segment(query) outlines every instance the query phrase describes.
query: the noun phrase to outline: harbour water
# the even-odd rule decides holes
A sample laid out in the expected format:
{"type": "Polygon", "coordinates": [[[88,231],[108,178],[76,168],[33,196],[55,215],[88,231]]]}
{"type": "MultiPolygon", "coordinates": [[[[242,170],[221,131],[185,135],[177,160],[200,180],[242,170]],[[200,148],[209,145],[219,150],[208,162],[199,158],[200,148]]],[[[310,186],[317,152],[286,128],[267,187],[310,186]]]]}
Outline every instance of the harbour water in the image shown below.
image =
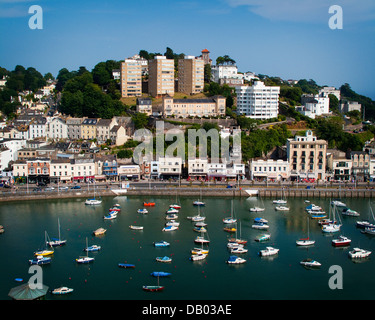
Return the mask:
{"type": "MultiPolygon", "coordinates": [[[[86,206],[83,199],[64,199],[0,203],[0,223],[6,231],[0,235],[0,255],[2,259],[0,266],[0,299],[9,301],[8,291],[19,285],[14,278],[23,278],[25,283],[30,277],[28,260],[33,258],[33,252],[43,245],[45,230],[50,237],[58,237],[58,218],[61,225],[61,236],[68,241],[65,246],[55,248],[51,264],[42,266],[44,283],[50,289],[65,286],[75,289],[73,293],[63,296],[55,296],[48,293],[45,299],[54,300],[195,300],[199,299],[212,300],[349,299],[374,299],[375,274],[375,236],[364,234],[356,228],[355,221],[361,219],[372,219],[369,208],[373,201],[366,199],[343,199],[347,206],[361,213],[360,218],[340,216],[343,223],[340,233],[352,239],[351,247],[336,248],[331,245],[331,240],[341,234],[329,235],[323,233],[316,220],[309,220],[310,238],[316,240],[315,245],[307,248],[296,246],[296,240],[307,236],[307,215],[303,198],[288,199],[289,212],[276,211],[272,199],[244,198],[233,200],[234,216],[241,222],[237,229],[248,242],[246,246],[249,252],[239,255],[247,261],[240,265],[229,265],[225,262],[231,255],[226,245],[230,234],[224,231],[223,218],[230,216],[232,199],[204,198],[206,205],[201,211],[206,218],[210,252],[206,259],[201,261],[189,261],[190,250],[198,246],[193,242],[198,233],[193,230],[194,223],[186,218],[198,214],[198,208],[193,206],[194,198],[180,198],[179,230],[163,233],[166,211],[176,199],[174,195],[147,197],[135,196],[105,197],[100,206],[86,206]],[[271,240],[262,243],[253,240],[264,231],[251,228],[255,217],[263,217],[269,221],[271,240]],[[84,254],[87,236],[89,245],[100,245],[102,250],[88,254],[96,260],[89,265],[80,265],[74,260],[84,254]],[[143,285],[157,285],[157,279],[149,274],[155,271],[171,272],[171,276],[159,279],[165,291],[152,293],[141,290],[143,285]],[[342,289],[331,289],[328,282],[333,275],[328,269],[335,264],[342,269],[342,289]],[[372,251],[370,258],[355,262],[348,257],[348,253],[354,246],[372,251]],[[305,258],[314,258],[323,265],[315,271],[306,269],[298,263],[305,258]],[[121,204],[121,211],[115,220],[103,220],[109,209],[115,203],[121,204]],[[260,257],[258,253],[268,245],[280,249],[276,256],[260,257]],[[144,201],[155,202],[155,207],[148,207],[149,214],[137,214],[137,209],[142,208],[144,201]],[[172,263],[160,263],[154,259],[159,256],[171,256],[172,263]],[[107,231],[105,235],[94,237],[92,231],[103,226],[107,231]],[[163,240],[168,241],[171,247],[157,248],[152,243],[163,240]],[[120,262],[136,265],[134,269],[125,269],[117,267],[120,262]],[[256,213],[248,210],[255,206],[265,207],[265,211],[256,213]],[[142,231],[128,228],[132,224],[144,226],[142,231]]],[[[328,211],[330,199],[310,199],[310,201],[328,211]]]]}

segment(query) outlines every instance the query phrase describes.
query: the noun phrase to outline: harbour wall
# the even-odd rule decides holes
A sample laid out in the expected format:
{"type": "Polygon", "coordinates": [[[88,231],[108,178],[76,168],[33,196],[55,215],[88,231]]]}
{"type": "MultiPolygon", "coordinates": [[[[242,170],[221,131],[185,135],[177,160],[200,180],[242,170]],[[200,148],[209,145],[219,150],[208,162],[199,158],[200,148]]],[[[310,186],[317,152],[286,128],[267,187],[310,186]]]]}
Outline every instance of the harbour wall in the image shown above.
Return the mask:
{"type": "MultiPolygon", "coordinates": [[[[375,189],[362,188],[352,189],[320,188],[313,189],[291,188],[236,188],[230,189],[214,187],[191,188],[187,187],[167,187],[165,188],[156,188],[151,189],[145,188],[130,188],[126,190],[112,189],[101,190],[97,192],[97,197],[113,197],[117,195],[132,196],[142,196],[146,197],[155,196],[165,196],[174,197],[176,194],[181,197],[196,197],[197,199],[201,196],[204,197],[224,197],[231,198],[235,197],[246,198],[250,196],[247,191],[251,190],[254,197],[278,199],[283,197],[288,198],[333,198],[371,198],[375,197],[375,189]]],[[[30,200],[64,199],[75,198],[87,198],[92,197],[92,193],[73,191],[65,192],[41,192],[37,193],[9,192],[0,194],[0,202],[30,200]]]]}

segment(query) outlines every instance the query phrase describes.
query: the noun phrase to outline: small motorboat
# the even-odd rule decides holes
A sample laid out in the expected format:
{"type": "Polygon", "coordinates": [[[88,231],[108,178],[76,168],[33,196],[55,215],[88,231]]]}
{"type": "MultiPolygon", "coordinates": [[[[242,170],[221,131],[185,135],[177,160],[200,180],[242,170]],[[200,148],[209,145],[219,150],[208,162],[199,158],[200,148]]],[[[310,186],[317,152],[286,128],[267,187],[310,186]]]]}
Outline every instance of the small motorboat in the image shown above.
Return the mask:
{"type": "Polygon", "coordinates": [[[173,220],[178,218],[178,215],[173,213],[174,214],[169,214],[165,216],[165,219],[169,220],[173,220]]]}
{"type": "Polygon", "coordinates": [[[131,225],[128,227],[133,230],[143,230],[143,226],[139,226],[131,225]]]}
{"type": "Polygon", "coordinates": [[[246,262],[246,260],[240,257],[233,255],[231,256],[230,256],[228,260],[227,259],[226,263],[231,264],[241,264],[246,262]]]}
{"type": "Polygon", "coordinates": [[[92,199],[88,199],[85,201],[85,205],[98,205],[102,203],[102,200],[99,200],[94,198],[92,199]]]}
{"type": "Polygon", "coordinates": [[[52,259],[53,258],[48,257],[38,256],[37,257],[30,260],[29,261],[30,264],[33,265],[42,265],[51,263],[52,259]]]}
{"type": "Polygon", "coordinates": [[[275,210],[280,211],[289,211],[289,207],[283,206],[277,206],[276,205],[275,210]]]}
{"type": "Polygon", "coordinates": [[[371,228],[375,228],[375,224],[373,224],[366,220],[361,220],[363,221],[358,221],[356,222],[356,226],[359,228],[363,228],[363,229],[367,227],[371,228]]]}
{"type": "Polygon", "coordinates": [[[155,203],[153,202],[144,202],[143,205],[146,206],[150,207],[151,206],[155,206],[155,203]]]}
{"type": "Polygon", "coordinates": [[[99,228],[94,231],[93,232],[95,236],[97,236],[105,234],[105,233],[107,230],[103,228],[99,228]]]}
{"type": "Polygon", "coordinates": [[[310,258],[308,258],[303,260],[299,263],[302,265],[306,267],[315,268],[317,268],[321,266],[321,265],[322,264],[317,261],[310,258]]]}
{"type": "Polygon", "coordinates": [[[167,226],[162,229],[162,231],[166,232],[173,231],[178,229],[178,226],[176,226],[170,225],[172,226],[167,226]]]}
{"type": "Polygon", "coordinates": [[[147,214],[148,212],[149,211],[145,208],[141,208],[143,209],[139,209],[138,208],[137,213],[143,214],[147,214]]]}
{"type": "Polygon", "coordinates": [[[357,212],[358,211],[352,210],[349,208],[344,208],[342,211],[342,215],[357,217],[361,215],[357,212]]]}
{"type": "Polygon", "coordinates": [[[154,242],[154,246],[157,247],[166,247],[170,245],[171,244],[166,241],[160,241],[158,242],[154,242]]]}
{"type": "Polygon", "coordinates": [[[255,237],[255,241],[260,242],[266,241],[270,239],[271,235],[269,234],[263,234],[261,235],[256,238],[255,237]]]}
{"type": "Polygon", "coordinates": [[[193,229],[193,231],[198,232],[200,232],[204,233],[208,231],[207,230],[206,228],[202,226],[203,227],[195,226],[193,229]]]}
{"type": "Polygon", "coordinates": [[[179,213],[179,210],[178,210],[174,208],[169,208],[166,212],[166,214],[174,214],[175,212],[175,214],[179,213]]]}
{"type": "Polygon", "coordinates": [[[346,204],[338,200],[333,200],[331,203],[331,205],[339,207],[346,207],[346,204]]]}
{"type": "Polygon", "coordinates": [[[224,227],[223,230],[227,232],[234,233],[235,233],[237,229],[233,227],[224,227]]]}
{"type": "Polygon", "coordinates": [[[118,263],[118,267],[123,268],[135,268],[135,265],[134,264],[122,263],[118,263]]]}
{"type": "Polygon", "coordinates": [[[288,202],[286,200],[280,199],[278,200],[273,200],[273,203],[276,204],[285,204],[288,202]]]}
{"type": "Polygon", "coordinates": [[[153,272],[149,275],[156,277],[166,277],[171,276],[171,273],[167,272],[162,272],[164,271],[157,272],[155,271],[153,272]]]}
{"type": "Polygon", "coordinates": [[[112,220],[117,218],[117,213],[111,213],[103,217],[104,220],[112,220]]]}
{"type": "Polygon", "coordinates": [[[201,236],[197,236],[194,241],[195,243],[202,244],[209,244],[210,242],[210,240],[206,239],[205,238],[201,236]]]}
{"type": "Polygon", "coordinates": [[[260,217],[256,217],[258,218],[254,218],[254,222],[257,223],[262,223],[267,224],[268,222],[269,221],[265,219],[260,217]]]}
{"type": "Polygon", "coordinates": [[[349,252],[349,257],[353,259],[359,259],[368,257],[371,253],[371,251],[366,250],[358,248],[353,248],[353,250],[349,252]]]}
{"type": "Polygon", "coordinates": [[[178,209],[177,210],[181,209],[181,205],[177,204],[172,204],[171,203],[170,208],[178,209]]]}
{"type": "Polygon", "coordinates": [[[209,254],[209,250],[208,249],[198,248],[194,248],[191,250],[191,254],[195,255],[200,254],[209,254]]]}
{"type": "Polygon", "coordinates": [[[261,212],[265,210],[265,208],[255,207],[254,208],[250,208],[249,211],[252,212],[261,212]]]}
{"type": "Polygon", "coordinates": [[[172,258],[168,257],[169,256],[165,256],[163,257],[156,257],[156,261],[159,262],[167,263],[172,261],[172,258]]]}
{"type": "Polygon", "coordinates": [[[344,236],[340,235],[337,239],[333,239],[332,241],[332,245],[336,247],[349,246],[351,242],[351,239],[348,238],[344,236]]]}
{"type": "Polygon", "coordinates": [[[52,294],[59,295],[67,294],[73,292],[73,289],[72,288],[64,287],[59,287],[61,288],[57,288],[51,291],[52,294]]]}
{"type": "Polygon", "coordinates": [[[231,253],[234,254],[240,254],[247,253],[248,251],[248,249],[246,249],[242,246],[238,246],[234,248],[231,248],[231,253]]]}
{"type": "Polygon", "coordinates": [[[93,262],[95,259],[92,257],[85,256],[81,257],[80,256],[77,260],[76,258],[76,262],[82,264],[87,264],[93,262]]]}
{"type": "Polygon", "coordinates": [[[174,220],[169,220],[171,221],[168,221],[164,224],[167,226],[173,226],[178,227],[180,224],[181,223],[174,220]]]}
{"type": "Polygon", "coordinates": [[[201,201],[194,201],[193,204],[195,206],[205,206],[205,203],[201,201]]]}
{"type": "Polygon", "coordinates": [[[87,247],[83,250],[86,251],[90,252],[97,251],[101,250],[101,246],[96,245],[92,245],[92,246],[87,247]]]}
{"type": "Polygon", "coordinates": [[[264,223],[256,223],[252,225],[253,230],[254,229],[258,229],[262,230],[270,228],[269,227],[269,225],[264,223]]]}
{"type": "Polygon", "coordinates": [[[326,233],[334,233],[340,231],[341,225],[339,224],[329,224],[327,225],[323,225],[322,227],[322,231],[326,233]]]}
{"type": "Polygon", "coordinates": [[[266,247],[266,249],[262,250],[259,251],[259,255],[262,256],[269,256],[278,254],[279,250],[279,249],[271,247],[266,247]]]}
{"type": "Polygon", "coordinates": [[[188,259],[192,261],[197,261],[204,260],[207,256],[207,254],[203,253],[198,253],[196,254],[192,254],[190,258],[188,259]]]}

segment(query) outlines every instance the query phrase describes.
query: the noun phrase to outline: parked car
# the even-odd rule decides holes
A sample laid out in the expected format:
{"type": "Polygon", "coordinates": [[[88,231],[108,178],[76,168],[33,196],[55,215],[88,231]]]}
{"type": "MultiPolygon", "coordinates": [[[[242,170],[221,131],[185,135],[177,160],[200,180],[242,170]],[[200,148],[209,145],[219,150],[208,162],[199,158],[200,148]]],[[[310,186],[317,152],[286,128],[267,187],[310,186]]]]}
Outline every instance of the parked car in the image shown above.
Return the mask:
{"type": "Polygon", "coordinates": [[[65,191],[69,189],[67,186],[62,186],[64,187],[59,187],[59,191],[65,191]]]}
{"type": "Polygon", "coordinates": [[[77,186],[79,185],[71,187],[71,189],[81,189],[81,186],[77,186]]]}
{"type": "Polygon", "coordinates": [[[35,192],[43,191],[42,190],[42,188],[38,187],[36,187],[32,190],[35,192]]]}
{"type": "Polygon", "coordinates": [[[56,188],[52,187],[47,187],[43,190],[48,191],[52,191],[56,188]]]}

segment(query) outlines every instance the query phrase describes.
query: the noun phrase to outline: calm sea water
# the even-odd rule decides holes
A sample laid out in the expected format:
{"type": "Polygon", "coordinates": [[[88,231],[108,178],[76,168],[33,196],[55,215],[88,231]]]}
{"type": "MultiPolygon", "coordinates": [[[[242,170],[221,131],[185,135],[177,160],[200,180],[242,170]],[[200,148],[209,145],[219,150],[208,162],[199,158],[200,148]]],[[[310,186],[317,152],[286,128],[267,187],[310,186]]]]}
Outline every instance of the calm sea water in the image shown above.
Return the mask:
{"type": "MultiPolygon", "coordinates": [[[[358,218],[342,217],[343,225],[341,233],[353,239],[350,248],[340,249],[332,247],[331,241],[335,236],[323,234],[316,220],[310,220],[310,237],[316,240],[315,246],[308,248],[296,247],[295,240],[307,236],[307,217],[304,199],[288,199],[289,212],[276,211],[271,199],[243,198],[233,200],[235,216],[241,221],[241,236],[248,240],[248,253],[240,255],[248,261],[241,265],[229,265],[225,262],[230,255],[226,245],[229,234],[223,230],[223,219],[231,214],[231,199],[205,198],[206,205],[201,211],[206,217],[208,233],[211,242],[209,246],[210,252],[206,260],[195,262],[189,260],[190,250],[196,246],[193,241],[198,234],[193,230],[193,223],[186,217],[197,214],[197,208],[192,205],[194,198],[179,198],[182,206],[178,219],[180,226],[178,230],[170,232],[162,232],[165,222],[165,212],[175,200],[173,195],[169,197],[123,197],[105,198],[100,206],[93,207],[85,206],[84,199],[33,201],[0,204],[0,224],[4,226],[6,232],[0,236],[0,299],[7,300],[9,290],[19,284],[13,279],[22,278],[28,282],[28,261],[43,243],[45,230],[51,238],[58,235],[57,220],[60,219],[62,237],[68,240],[65,246],[56,248],[51,264],[43,266],[43,282],[51,289],[62,286],[74,287],[74,293],[64,296],[47,295],[47,299],[71,300],[82,299],[88,300],[103,299],[120,300],[143,299],[179,300],[204,299],[208,300],[291,299],[374,299],[375,274],[375,237],[363,234],[354,225],[358,218]],[[254,242],[256,236],[265,232],[251,228],[254,217],[263,217],[269,220],[271,239],[265,243],[254,242]],[[91,265],[78,265],[74,260],[83,253],[87,238],[90,245],[97,244],[103,248],[100,252],[89,253],[96,259],[91,265]],[[331,275],[328,271],[331,265],[339,265],[343,271],[343,290],[331,290],[328,285],[331,275]],[[156,285],[158,280],[149,274],[154,271],[164,271],[173,273],[169,278],[160,278],[160,284],[165,286],[165,290],[156,294],[142,291],[142,285],[156,285]],[[353,262],[348,256],[349,249],[357,246],[374,252],[370,258],[360,262],[353,262]],[[109,208],[117,202],[123,207],[116,220],[102,220],[109,208]],[[323,266],[317,270],[307,270],[298,263],[308,257],[318,260],[323,266]],[[279,254],[270,258],[258,256],[258,252],[267,246],[273,246],[280,249],[279,254]],[[138,214],[137,209],[143,207],[143,201],[153,201],[157,204],[146,215],[138,214]],[[94,238],[92,231],[102,226],[108,230],[104,236],[94,238]],[[156,256],[172,256],[172,263],[160,263],[155,261],[156,256]],[[166,248],[155,248],[152,242],[167,240],[171,245],[166,248]],[[257,205],[264,206],[266,210],[260,213],[251,213],[249,208],[257,205]],[[117,267],[120,262],[135,264],[135,269],[124,269],[117,267]],[[132,223],[144,226],[144,231],[135,231],[128,228],[132,223]]],[[[371,201],[363,199],[343,199],[349,207],[360,212],[362,219],[369,219],[371,201]]],[[[326,199],[310,199],[311,202],[321,206],[328,211],[330,201],[326,199]]]]}

